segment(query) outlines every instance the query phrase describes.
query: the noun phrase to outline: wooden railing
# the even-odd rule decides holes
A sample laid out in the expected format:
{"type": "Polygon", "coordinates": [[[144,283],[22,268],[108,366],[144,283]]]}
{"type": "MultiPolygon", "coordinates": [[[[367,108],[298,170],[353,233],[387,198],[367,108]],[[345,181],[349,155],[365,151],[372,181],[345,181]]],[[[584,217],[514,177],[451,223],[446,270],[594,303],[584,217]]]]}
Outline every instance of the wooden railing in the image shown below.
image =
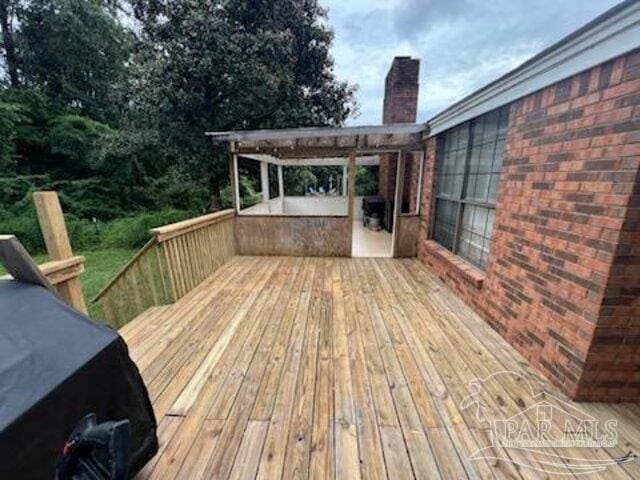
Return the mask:
{"type": "Polygon", "coordinates": [[[114,327],[119,328],[150,307],[172,303],[186,294],[215,271],[235,254],[234,227],[234,213],[232,209],[202,216],[151,230],[153,237],[120,271],[98,294],[92,301],[100,305],[107,323],[114,327]]]}
{"type": "Polygon", "coordinates": [[[84,301],[81,291],[76,294],[69,295],[71,290],[70,283],[76,281],[84,269],[84,256],[75,256],[61,260],[55,260],[37,265],[33,259],[14,235],[0,234],[0,265],[4,266],[8,273],[0,276],[0,280],[15,279],[22,282],[38,284],[55,292],[64,300],[80,311],[86,313],[84,301]]]}
{"type": "Polygon", "coordinates": [[[53,191],[34,192],[33,198],[41,231],[43,236],[50,261],[40,266],[41,270],[62,298],[80,312],[88,314],[79,276],[84,270],[84,257],[74,256],[69,238],[63,213],[57,193],[53,191]]]}
{"type": "Polygon", "coordinates": [[[84,270],[85,257],[81,256],[75,256],[64,260],[58,260],[50,261],[40,264],[39,267],[41,271],[51,284],[55,287],[59,285],[67,283],[70,280],[78,277],[84,270]]]}

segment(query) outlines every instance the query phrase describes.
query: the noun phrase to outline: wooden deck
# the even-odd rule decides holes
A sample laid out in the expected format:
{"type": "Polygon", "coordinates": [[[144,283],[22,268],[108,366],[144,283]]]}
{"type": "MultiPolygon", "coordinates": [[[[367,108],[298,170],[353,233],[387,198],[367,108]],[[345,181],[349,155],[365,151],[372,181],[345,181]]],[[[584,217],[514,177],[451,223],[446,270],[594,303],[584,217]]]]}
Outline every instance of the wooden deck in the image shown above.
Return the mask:
{"type": "MultiPolygon", "coordinates": [[[[546,400],[566,410],[562,395],[548,385],[511,347],[415,260],[236,257],[173,306],[152,308],[121,330],[147,384],[159,423],[160,452],[137,478],[188,479],[211,478],[445,478],[555,478],[541,470],[562,469],[571,461],[546,462],[544,455],[499,447],[489,450],[495,459],[471,459],[473,453],[491,444],[487,425],[478,419],[482,411],[489,417],[511,417],[540,400],[527,387],[527,380],[535,390],[544,385],[554,396],[546,400]],[[506,370],[520,372],[524,377],[503,374],[477,388],[469,382],[506,370]]],[[[570,455],[581,460],[608,462],[640,449],[640,409],[639,405],[572,404],[599,420],[617,419],[618,447],[607,449],[545,449],[540,453],[570,455]]],[[[607,472],[579,478],[640,478],[637,462],[608,467],[607,472]]]]}

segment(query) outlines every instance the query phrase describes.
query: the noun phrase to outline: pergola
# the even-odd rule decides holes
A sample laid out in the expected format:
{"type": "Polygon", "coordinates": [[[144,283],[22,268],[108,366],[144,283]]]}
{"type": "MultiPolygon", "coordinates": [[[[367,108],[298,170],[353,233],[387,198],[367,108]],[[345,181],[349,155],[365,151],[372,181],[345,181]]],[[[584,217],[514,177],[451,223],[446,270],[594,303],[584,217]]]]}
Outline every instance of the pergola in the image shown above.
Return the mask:
{"type": "MultiPolygon", "coordinates": [[[[428,130],[424,124],[389,124],[374,126],[305,128],[243,131],[210,132],[206,134],[215,144],[228,143],[231,155],[230,166],[234,205],[239,218],[272,216],[271,224],[267,224],[268,219],[255,221],[261,223],[254,227],[263,234],[268,228],[271,236],[301,236],[300,231],[293,223],[304,223],[305,228],[311,228],[304,217],[325,218],[330,225],[328,229],[340,230],[339,234],[351,240],[351,233],[346,234],[354,218],[355,176],[355,165],[378,165],[391,155],[397,156],[396,169],[396,182],[393,217],[395,222],[401,214],[401,205],[407,153],[422,158],[424,143],[428,130]],[[268,215],[264,212],[247,214],[242,213],[239,191],[238,158],[245,158],[260,162],[260,173],[263,202],[269,202],[269,165],[276,165],[278,174],[278,194],[280,199],[284,199],[283,166],[343,166],[342,192],[347,194],[347,208],[344,214],[287,215],[284,211],[268,215]],[[272,217],[289,217],[279,221],[284,230],[275,229],[274,224],[279,222],[272,217]],[[344,217],[344,221],[339,221],[337,217],[344,217]]],[[[346,245],[342,244],[337,248],[326,247],[333,242],[325,236],[325,244],[319,245],[317,239],[302,239],[303,245],[314,243],[320,253],[341,254],[346,253],[346,245]]],[[[397,234],[394,230],[394,245],[397,234]]],[[[278,253],[278,248],[269,253],[278,253]]],[[[422,171],[421,160],[420,175],[422,171]]]]}
{"type": "Polygon", "coordinates": [[[385,153],[398,153],[401,159],[406,152],[423,152],[423,138],[427,132],[427,127],[423,124],[387,124],[389,125],[332,128],[324,127],[244,131],[206,132],[214,143],[229,143],[232,159],[232,174],[237,195],[237,160],[239,156],[260,161],[264,170],[269,163],[278,165],[280,171],[285,166],[316,165],[320,166],[341,165],[348,169],[350,162],[361,165],[379,165],[379,155],[385,153]]]}

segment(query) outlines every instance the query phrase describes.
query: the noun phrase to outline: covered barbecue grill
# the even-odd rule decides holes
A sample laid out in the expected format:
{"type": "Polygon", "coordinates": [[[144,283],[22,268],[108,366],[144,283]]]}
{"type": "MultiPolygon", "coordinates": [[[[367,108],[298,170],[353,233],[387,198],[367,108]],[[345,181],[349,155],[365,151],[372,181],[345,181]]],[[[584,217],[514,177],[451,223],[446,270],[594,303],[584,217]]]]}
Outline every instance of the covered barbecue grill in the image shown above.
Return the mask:
{"type": "Polygon", "coordinates": [[[0,280],[0,479],[53,479],[60,456],[67,439],[79,422],[89,414],[95,414],[99,422],[130,420],[128,459],[129,475],[134,474],[157,452],[156,422],[146,389],[135,365],[128,356],[127,346],[115,330],[94,323],[59,299],[55,294],[41,285],[13,280],[0,280]]]}
{"type": "Polygon", "coordinates": [[[380,224],[388,231],[391,232],[392,228],[392,214],[393,202],[389,202],[383,196],[368,196],[362,198],[363,218],[363,222],[365,226],[368,224],[368,219],[375,215],[380,220],[380,224]]]}

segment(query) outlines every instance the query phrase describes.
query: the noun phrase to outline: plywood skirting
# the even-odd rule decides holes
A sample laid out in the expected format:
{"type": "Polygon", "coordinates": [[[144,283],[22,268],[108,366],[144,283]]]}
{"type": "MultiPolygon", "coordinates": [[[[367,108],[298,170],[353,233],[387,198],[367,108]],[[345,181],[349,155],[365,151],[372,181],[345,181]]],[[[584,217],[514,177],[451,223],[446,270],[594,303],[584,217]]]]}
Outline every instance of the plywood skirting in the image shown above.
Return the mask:
{"type": "Polygon", "coordinates": [[[238,255],[317,256],[350,256],[352,235],[350,217],[316,217],[288,216],[237,216],[235,222],[235,236],[238,255]]]}
{"type": "Polygon", "coordinates": [[[403,215],[398,217],[397,224],[398,230],[396,240],[396,257],[413,257],[417,256],[417,243],[419,232],[420,220],[420,216],[416,215],[403,215]]]}

